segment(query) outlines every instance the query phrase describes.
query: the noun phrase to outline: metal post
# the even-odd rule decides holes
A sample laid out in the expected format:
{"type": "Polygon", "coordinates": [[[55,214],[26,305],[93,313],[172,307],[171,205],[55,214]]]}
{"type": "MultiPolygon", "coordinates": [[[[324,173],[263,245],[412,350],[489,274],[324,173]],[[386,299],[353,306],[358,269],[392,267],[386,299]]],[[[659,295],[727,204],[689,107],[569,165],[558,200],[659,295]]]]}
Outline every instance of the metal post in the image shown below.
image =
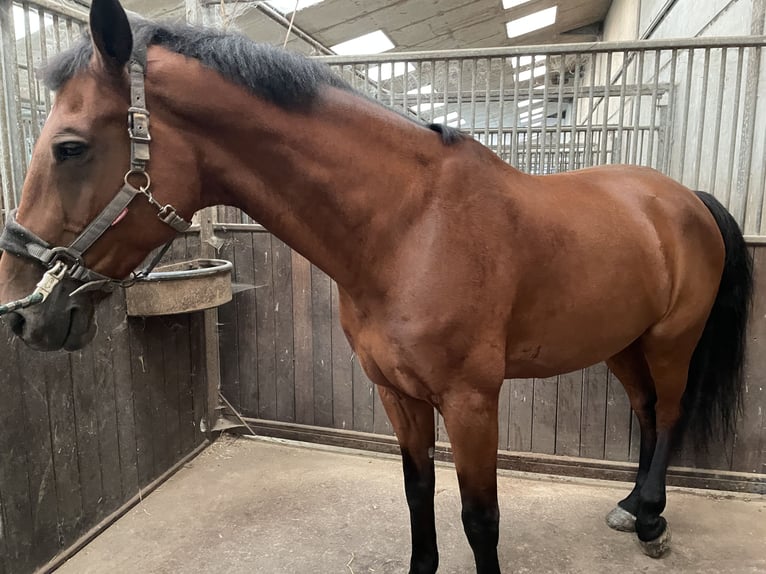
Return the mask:
{"type": "Polygon", "coordinates": [[[16,40],[12,0],[0,0],[0,168],[0,182],[2,186],[2,204],[5,210],[10,210],[16,205],[24,175],[24,136],[18,121],[19,114],[18,71],[16,49],[16,40]]]}

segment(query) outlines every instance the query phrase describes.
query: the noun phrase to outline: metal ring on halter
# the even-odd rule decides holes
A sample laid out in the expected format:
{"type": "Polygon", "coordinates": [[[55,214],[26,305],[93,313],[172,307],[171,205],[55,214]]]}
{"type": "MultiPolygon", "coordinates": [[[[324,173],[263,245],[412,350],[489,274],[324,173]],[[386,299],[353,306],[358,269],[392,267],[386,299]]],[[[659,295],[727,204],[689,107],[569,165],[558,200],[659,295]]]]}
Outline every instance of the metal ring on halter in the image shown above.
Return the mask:
{"type": "Polygon", "coordinates": [[[151,186],[151,179],[149,173],[143,170],[134,169],[130,169],[125,175],[124,180],[125,185],[134,185],[129,182],[129,178],[134,175],[142,175],[145,179],[145,184],[141,186],[136,186],[140,191],[144,192],[148,191],[151,186]]]}

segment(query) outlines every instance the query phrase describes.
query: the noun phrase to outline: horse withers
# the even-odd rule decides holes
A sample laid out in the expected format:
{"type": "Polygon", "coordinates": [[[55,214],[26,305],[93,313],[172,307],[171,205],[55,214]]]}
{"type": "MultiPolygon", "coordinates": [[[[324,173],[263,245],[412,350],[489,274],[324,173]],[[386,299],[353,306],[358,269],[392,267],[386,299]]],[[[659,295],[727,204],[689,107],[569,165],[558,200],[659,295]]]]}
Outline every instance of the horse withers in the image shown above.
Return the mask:
{"type": "Polygon", "coordinates": [[[666,474],[671,448],[685,425],[700,443],[716,425],[731,430],[741,388],[744,339],[752,281],[749,256],[737,223],[711,195],[693,192],[650,168],[610,166],[540,177],[519,172],[474,140],[449,127],[421,125],[359,95],[322,64],[230,33],[159,24],[127,16],[117,0],[92,0],[89,38],[50,62],[44,73],[47,86],[57,91],[56,102],[36,144],[19,207],[0,242],[0,301],[20,300],[7,308],[13,331],[32,347],[45,350],[81,348],[93,334],[93,307],[103,287],[124,281],[152,249],[171,239],[200,208],[221,204],[239,207],[332,277],[338,283],[341,324],[365,371],[376,385],[400,443],[412,534],[411,573],[435,573],[438,561],[434,513],[434,408],[441,413],[450,439],[460,487],[464,528],[480,574],[499,573],[496,471],[499,392],[504,378],[546,377],[605,361],[624,386],[641,428],[640,461],[634,490],[608,515],[610,527],[634,531],[646,554],[660,557],[669,547],[669,529],[664,518],[666,474]],[[35,288],[42,275],[48,294],[35,288]]]}

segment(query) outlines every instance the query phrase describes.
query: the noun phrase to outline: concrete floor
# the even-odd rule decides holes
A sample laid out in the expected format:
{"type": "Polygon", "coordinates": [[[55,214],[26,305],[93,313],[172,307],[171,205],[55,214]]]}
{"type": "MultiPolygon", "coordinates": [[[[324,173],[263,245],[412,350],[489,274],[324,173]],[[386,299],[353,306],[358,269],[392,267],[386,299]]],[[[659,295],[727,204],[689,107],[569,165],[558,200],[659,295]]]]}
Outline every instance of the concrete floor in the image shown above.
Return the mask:
{"type": "MultiPolygon", "coordinates": [[[[409,548],[409,529],[398,458],[269,441],[225,438],[208,449],[60,569],[59,574],[121,573],[162,574],[260,573],[269,574],[382,574],[407,572],[409,548]]],[[[500,558],[505,573],[634,573],[657,572],[690,573],[741,573],[766,572],[766,498],[671,489],[666,515],[673,530],[673,551],[659,562],[642,555],[632,535],[611,531],[604,523],[604,516],[629,489],[629,485],[610,482],[556,479],[502,472],[499,481],[501,511],[500,558]]],[[[436,511],[442,573],[463,574],[474,572],[471,553],[461,529],[457,483],[453,469],[445,465],[437,469],[436,511]]]]}

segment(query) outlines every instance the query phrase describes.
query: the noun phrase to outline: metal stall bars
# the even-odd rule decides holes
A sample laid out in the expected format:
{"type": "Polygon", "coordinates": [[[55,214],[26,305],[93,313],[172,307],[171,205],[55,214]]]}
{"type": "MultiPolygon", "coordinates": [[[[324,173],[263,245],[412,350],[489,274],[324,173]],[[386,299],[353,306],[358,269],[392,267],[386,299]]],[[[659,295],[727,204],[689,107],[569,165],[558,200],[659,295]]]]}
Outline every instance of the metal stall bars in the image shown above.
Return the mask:
{"type": "Polygon", "coordinates": [[[2,190],[0,197],[0,221],[5,221],[5,214],[16,206],[34,143],[51,107],[52,95],[36,77],[36,69],[47,62],[48,57],[65,49],[82,34],[87,20],[87,13],[50,0],[36,0],[32,2],[0,2],[0,43],[2,47],[0,62],[0,175],[2,190]]]}
{"type": "Polygon", "coordinates": [[[471,135],[514,166],[529,173],[546,174],[610,163],[629,163],[654,167],[692,188],[713,192],[732,212],[749,235],[766,234],[766,218],[762,217],[766,173],[748,168],[766,162],[766,130],[745,129],[753,125],[766,125],[766,98],[759,96],[757,85],[766,81],[762,55],[766,36],[527,46],[490,49],[396,53],[370,56],[319,56],[357,89],[404,114],[427,122],[446,123],[471,135]]]}

